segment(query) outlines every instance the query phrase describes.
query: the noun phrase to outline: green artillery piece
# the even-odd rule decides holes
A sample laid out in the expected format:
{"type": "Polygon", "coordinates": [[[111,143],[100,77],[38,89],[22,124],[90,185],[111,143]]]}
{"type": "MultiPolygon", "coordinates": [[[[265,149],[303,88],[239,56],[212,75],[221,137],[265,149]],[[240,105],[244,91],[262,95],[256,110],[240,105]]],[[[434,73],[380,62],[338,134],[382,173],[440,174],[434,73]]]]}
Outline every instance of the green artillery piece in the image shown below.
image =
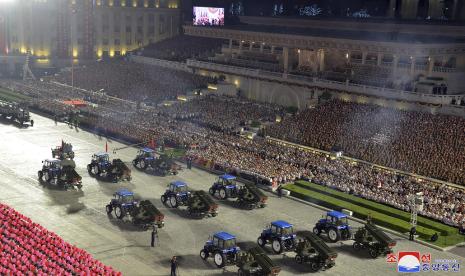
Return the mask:
{"type": "Polygon", "coordinates": [[[27,122],[30,123],[30,126],[33,126],[34,122],[35,121],[31,120],[30,114],[27,108],[21,104],[9,102],[0,101],[0,116],[2,116],[11,120],[12,121],[16,121],[22,125],[27,122]]]}
{"type": "Polygon", "coordinates": [[[237,202],[240,206],[244,206],[249,209],[258,208],[256,207],[263,208],[266,206],[266,202],[268,198],[262,191],[253,184],[248,183],[244,183],[244,186],[240,187],[238,190],[238,197],[237,202]]]}
{"type": "Polygon", "coordinates": [[[136,206],[132,209],[131,215],[133,224],[141,226],[145,229],[147,229],[152,226],[156,226],[161,229],[164,225],[164,215],[148,200],[144,200],[139,202],[138,206],[136,206]]]}
{"type": "Polygon", "coordinates": [[[238,275],[249,276],[265,276],[278,275],[281,270],[280,266],[276,266],[273,262],[265,253],[262,248],[258,247],[254,247],[247,251],[243,251],[239,253],[236,264],[239,268],[238,271],[238,275]]]}
{"type": "Polygon", "coordinates": [[[393,252],[392,248],[396,245],[396,241],[391,238],[375,225],[371,223],[366,223],[363,227],[358,229],[354,236],[354,242],[353,247],[355,250],[368,249],[369,254],[372,258],[376,258],[381,255],[385,256],[393,252]]]}
{"type": "Polygon", "coordinates": [[[195,191],[191,193],[191,194],[187,200],[187,206],[188,206],[187,210],[189,214],[194,215],[201,216],[205,217],[205,216],[209,215],[213,217],[216,217],[218,213],[218,204],[214,202],[210,195],[202,190],[198,190],[200,191],[195,191]]]}
{"type": "Polygon", "coordinates": [[[328,247],[324,241],[320,237],[313,233],[309,231],[303,231],[298,233],[298,236],[304,238],[297,243],[295,251],[296,252],[295,261],[300,264],[309,264],[312,271],[316,272],[322,269],[329,269],[335,265],[335,261],[337,254],[332,248],[328,247]]]}

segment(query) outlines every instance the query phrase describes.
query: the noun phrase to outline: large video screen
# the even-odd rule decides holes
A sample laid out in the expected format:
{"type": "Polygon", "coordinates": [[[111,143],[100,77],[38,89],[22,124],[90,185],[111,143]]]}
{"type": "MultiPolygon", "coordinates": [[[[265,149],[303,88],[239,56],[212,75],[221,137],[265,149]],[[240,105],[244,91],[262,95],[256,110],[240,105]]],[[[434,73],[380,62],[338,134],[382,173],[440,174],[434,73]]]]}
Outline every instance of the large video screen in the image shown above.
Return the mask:
{"type": "Polygon", "coordinates": [[[208,7],[198,7],[194,6],[193,9],[193,25],[198,26],[223,26],[224,24],[224,8],[208,7]]]}

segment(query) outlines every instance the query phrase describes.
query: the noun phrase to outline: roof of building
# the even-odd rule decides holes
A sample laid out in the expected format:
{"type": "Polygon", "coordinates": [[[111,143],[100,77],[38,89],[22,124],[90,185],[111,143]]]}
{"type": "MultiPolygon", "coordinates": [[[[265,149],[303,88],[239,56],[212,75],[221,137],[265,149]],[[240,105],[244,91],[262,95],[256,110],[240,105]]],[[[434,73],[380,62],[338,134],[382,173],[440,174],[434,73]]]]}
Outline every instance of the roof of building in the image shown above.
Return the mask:
{"type": "Polygon", "coordinates": [[[236,237],[226,232],[218,232],[214,234],[214,236],[222,240],[228,240],[235,239],[236,237]]]}
{"type": "Polygon", "coordinates": [[[335,217],[339,219],[347,217],[347,215],[343,213],[336,211],[329,211],[327,214],[330,216],[335,217]]]}
{"type": "Polygon", "coordinates": [[[278,221],[274,221],[270,224],[276,226],[280,228],[289,228],[293,226],[293,225],[285,221],[281,220],[276,220],[278,221]]]}
{"type": "Polygon", "coordinates": [[[128,190],[123,188],[124,189],[120,189],[115,193],[122,196],[130,196],[134,195],[134,193],[128,190]]]}
{"type": "Polygon", "coordinates": [[[220,178],[226,180],[232,180],[236,179],[236,177],[228,174],[223,174],[225,175],[221,175],[220,178]]]}
{"type": "Polygon", "coordinates": [[[440,35],[417,34],[413,33],[400,33],[394,32],[351,30],[327,29],[302,27],[270,25],[246,24],[240,24],[236,25],[216,27],[197,26],[203,28],[211,28],[231,30],[245,31],[266,33],[279,34],[309,36],[315,37],[357,40],[363,40],[384,42],[405,43],[422,43],[426,44],[431,43],[465,43],[465,37],[459,36],[455,37],[440,35]]]}

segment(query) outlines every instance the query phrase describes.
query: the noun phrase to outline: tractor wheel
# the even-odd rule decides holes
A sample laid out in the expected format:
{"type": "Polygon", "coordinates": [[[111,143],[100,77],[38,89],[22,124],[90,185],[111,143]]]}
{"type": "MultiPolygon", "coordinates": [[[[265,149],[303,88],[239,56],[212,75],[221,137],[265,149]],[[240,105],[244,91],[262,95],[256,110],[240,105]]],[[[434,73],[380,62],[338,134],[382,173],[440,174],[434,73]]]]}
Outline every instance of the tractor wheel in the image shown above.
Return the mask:
{"type": "Polygon", "coordinates": [[[49,172],[47,171],[43,173],[44,177],[44,180],[48,183],[53,179],[51,178],[49,172]]]}
{"type": "Polygon", "coordinates": [[[161,197],[161,201],[164,205],[166,203],[166,199],[165,195],[162,195],[161,197]]]}
{"type": "Polygon", "coordinates": [[[140,167],[140,168],[145,170],[148,166],[148,165],[144,159],[141,159],[139,163],[140,167]]]}
{"type": "Polygon", "coordinates": [[[109,204],[107,205],[106,206],[106,210],[107,214],[111,214],[111,213],[113,210],[112,206],[109,204]]]}
{"type": "Polygon", "coordinates": [[[78,185],[75,186],[80,190],[82,189],[82,184],[78,184],[78,185]]]}
{"type": "Polygon", "coordinates": [[[313,228],[313,233],[317,235],[320,235],[321,233],[320,229],[316,227],[313,228]]]}
{"type": "Polygon", "coordinates": [[[221,188],[219,191],[219,198],[225,200],[223,199],[227,199],[227,193],[225,188],[221,188]]]}
{"type": "Polygon", "coordinates": [[[379,255],[379,252],[374,248],[370,247],[369,250],[369,254],[372,258],[376,259],[379,255]]]}
{"type": "Polygon", "coordinates": [[[169,200],[170,204],[171,207],[173,208],[177,208],[178,206],[178,201],[176,197],[177,196],[171,196],[169,200]]]}
{"type": "Polygon", "coordinates": [[[210,188],[209,191],[210,195],[214,196],[212,195],[214,195],[214,191],[213,188],[210,188]]]}
{"type": "Polygon", "coordinates": [[[266,245],[266,241],[261,237],[260,236],[257,240],[257,244],[261,247],[264,247],[266,245]]]}
{"type": "Polygon", "coordinates": [[[301,264],[303,263],[303,257],[301,255],[297,254],[295,257],[295,259],[296,263],[301,264]]]}
{"type": "Polygon", "coordinates": [[[90,163],[89,165],[88,163],[87,168],[88,173],[92,175],[92,167],[90,163]]]}
{"type": "Polygon", "coordinates": [[[339,230],[335,228],[330,228],[328,231],[328,237],[330,241],[334,243],[335,242],[339,241],[341,238],[341,234],[339,230]]]}
{"type": "Polygon", "coordinates": [[[122,219],[125,215],[125,214],[122,208],[120,207],[122,206],[117,206],[113,209],[115,210],[115,214],[118,219],[122,219]]]}
{"type": "Polygon", "coordinates": [[[101,173],[99,168],[98,165],[93,165],[92,168],[92,173],[97,176],[100,176],[101,173]]]}
{"type": "Polygon", "coordinates": [[[214,261],[215,265],[219,268],[221,268],[225,266],[225,256],[220,252],[216,252],[214,256],[214,261]]]}
{"type": "Polygon", "coordinates": [[[209,257],[208,251],[207,253],[203,248],[200,252],[200,254],[199,254],[202,259],[205,260],[209,257]]]}
{"type": "Polygon", "coordinates": [[[43,172],[42,171],[38,171],[38,177],[39,181],[41,181],[42,183],[43,179],[43,172]]]}
{"type": "Polygon", "coordinates": [[[273,240],[272,243],[272,249],[275,254],[281,254],[283,251],[284,246],[282,242],[283,241],[277,240],[273,240]]]}
{"type": "Polygon", "coordinates": [[[310,265],[310,269],[314,272],[316,272],[320,270],[321,268],[321,264],[316,262],[312,262],[310,265]]]}
{"type": "Polygon", "coordinates": [[[362,249],[362,245],[358,242],[354,242],[353,245],[353,249],[356,251],[358,251],[362,249]]]}

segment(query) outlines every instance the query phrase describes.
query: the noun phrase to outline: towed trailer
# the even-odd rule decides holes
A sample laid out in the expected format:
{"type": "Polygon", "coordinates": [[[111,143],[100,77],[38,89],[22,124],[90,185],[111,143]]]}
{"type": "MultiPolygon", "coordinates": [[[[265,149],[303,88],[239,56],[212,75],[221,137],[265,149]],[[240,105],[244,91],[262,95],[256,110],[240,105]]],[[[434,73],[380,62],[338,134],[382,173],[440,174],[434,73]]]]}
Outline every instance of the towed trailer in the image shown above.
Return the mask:
{"type": "Polygon", "coordinates": [[[375,225],[371,223],[366,223],[365,225],[357,230],[354,236],[354,241],[353,248],[358,251],[362,249],[368,249],[369,254],[373,258],[378,258],[381,254],[385,256],[393,252],[393,248],[396,244],[396,241],[391,238],[379,228],[375,225]]]}
{"type": "Polygon", "coordinates": [[[332,248],[328,247],[324,241],[317,235],[309,231],[303,231],[298,233],[298,236],[302,238],[297,244],[295,250],[296,254],[295,261],[300,264],[309,264],[312,271],[316,272],[322,269],[325,270],[330,268],[335,265],[335,259],[337,258],[337,254],[332,248]]]}
{"type": "Polygon", "coordinates": [[[238,260],[236,264],[238,268],[238,276],[277,276],[282,269],[274,263],[266,254],[262,248],[258,247],[253,247],[247,251],[239,253],[238,260]]]}

